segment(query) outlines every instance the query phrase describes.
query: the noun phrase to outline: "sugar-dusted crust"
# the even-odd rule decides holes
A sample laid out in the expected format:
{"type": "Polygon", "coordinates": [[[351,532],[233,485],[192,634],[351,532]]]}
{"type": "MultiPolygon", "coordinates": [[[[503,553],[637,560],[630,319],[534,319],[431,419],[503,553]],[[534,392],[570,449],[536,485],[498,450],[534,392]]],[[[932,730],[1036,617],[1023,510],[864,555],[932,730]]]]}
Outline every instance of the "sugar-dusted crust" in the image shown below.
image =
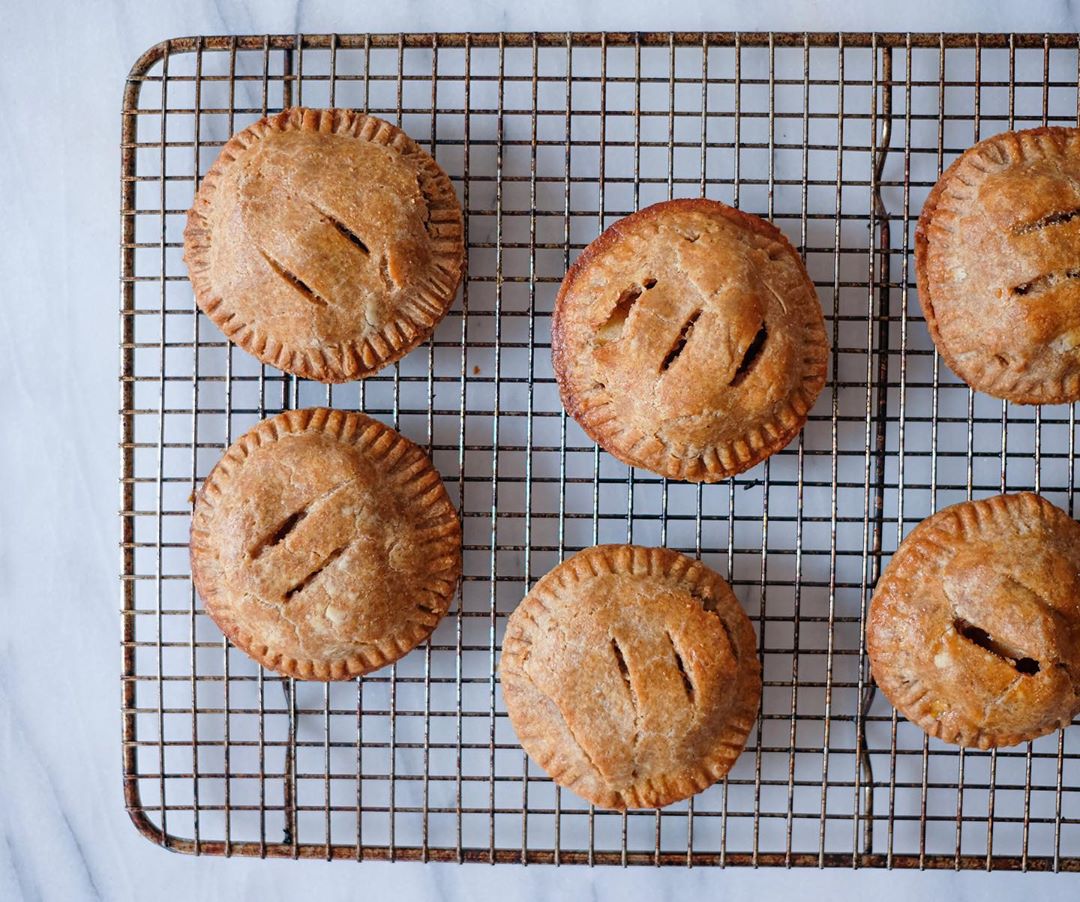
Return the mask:
{"type": "Polygon", "coordinates": [[[202,181],[185,228],[184,257],[199,306],[231,340],[264,362],[296,375],[331,383],[363,378],[400,358],[431,334],[452,303],[465,264],[462,210],[449,178],[433,159],[401,130],[378,118],[348,110],[292,108],[263,119],[231,137],[202,181]]]}
{"type": "Polygon", "coordinates": [[[682,480],[714,482],[744,471],[785,446],[800,431],[825,382],[828,352],[821,306],[798,253],[774,225],[715,201],[702,198],[669,201],[651,206],[613,224],[585,249],[566,275],[556,301],[552,329],[553,366],[565,408],[591,438],[622,462],[682,480]]]}
{"type": "Polygon", "coordinates": [[[934,343],[946,364],[974,389],[1025,405],[1080,401],[1080,129],[1044,127],[998,134],[969,148],[946,170],[924,204],[915,236],[916,275],[920,302],[934,343]]]}
{"type": "Polygon", "coordinates": [[[920,523],[902,543],[876,586],[868,622],[867,641],[872,673],[882,691],[898,711],[933,736],[958,745],[985,748],[1018,744],[1068,725],[1080,708],[1080,524],[1033,492],[960,503],[939,512],[920,523]]]}
{"type": "Polygon", "coordinates": [[[561,785],[603,808],[660,807],[695,794],[725,776],[739,755],[755,722],[761,694],[761,670],[755,647],[754,630],[727,583],[705,565],[669,549],[608,544],[586,549],[553,569],[538,582],[508,620],[500,664],[501,683],[509,716],[523,748],[561,785]]]}
{"type": "Polygon", "coordinates": [[[461,530],[458,516],[431,461],[418,447],[388,427],[361,413],[316,408],[288,411],[259,423],[230,447],[206,479],[195,500],[190,545],[192,576],[207,612],[235,645],[266,667],[300,679],[339,680],[370,672],[398,659],[428,637],[448,609],[461,573],[461,530]]]}

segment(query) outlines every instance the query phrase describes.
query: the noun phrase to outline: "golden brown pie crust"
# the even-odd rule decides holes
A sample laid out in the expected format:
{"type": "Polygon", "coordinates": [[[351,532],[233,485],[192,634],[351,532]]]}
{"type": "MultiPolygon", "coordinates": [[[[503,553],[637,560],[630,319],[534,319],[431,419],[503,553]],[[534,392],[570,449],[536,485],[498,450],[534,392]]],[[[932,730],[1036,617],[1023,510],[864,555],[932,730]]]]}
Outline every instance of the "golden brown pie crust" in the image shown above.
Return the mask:
{"type": "Polygon", "coordinates": [[[658,203],[613,224],[582,253],[565,277],[556,302],[552,331],[553,364],[565,408],[591,438],[622,462],[680,480],[714,482],[742,472],[784,447],[801,429],[826,379],[827,345],[820,302],[798,254],[778,229],[762,219],[705,198],[658,203]]]}
{"type": "Polygon", "coordinates": [[[206,610],[233,643],[264,666],[300,679],[339,680],[363,674],[395,661],[428,637],[450,606],[461,571],[461,532],[459,518],[431,461],[417,446],[386,426],[360,413],[317,408],[289,411],[261,422],[231,446],[204,482],[195,502],[190,541],[192,576],[206,610]]]}
{"type": "Polygon", "coordinates": [[[924,204],[915,237],[916,274],[920,301],[933,341],[946,364],[974,389],[1025,405],[1080,401],[1080,129],[1047,127],[996,135],[969,148],[946,170],[924,204]]]}
{"type": "Polygon", "coordinates": [[[186,226],[184,254],[198,305],[230,339],[265,363],[294,374],[324,382],[341,382],[365,377],[400,358],[431,334],[452,303],[464,267],[463,214],[449,178],[433,159],[399,129],[380,119],[347,110],[294,108],[263,119],[232,137],[202,181],[186,226]]]}
{"type": "Polygon", "coordinates": [[[761,695],[761,670],[755,647],[754,630],[725,580],[701,563],[669,549],[619,545],[589,547],[553,569],[538,582],[508,620],[500,665],[501,682],[509,716],[524,749],[560,784],[602,808],[661,807],[701,791],[728,773],[753,727],[761,695]]]}
{"type": "Polygon", "coordinates": [[[899,712],[933,736],[958,745],[985,748],[1017,744],[1067,726],[1080,709],[1080,524],[1033,492],[967,502],[948,507],[920,523],[901,544],[877,585],[868,621],[867,644],[873,675],[882,691],[899,712]]]}

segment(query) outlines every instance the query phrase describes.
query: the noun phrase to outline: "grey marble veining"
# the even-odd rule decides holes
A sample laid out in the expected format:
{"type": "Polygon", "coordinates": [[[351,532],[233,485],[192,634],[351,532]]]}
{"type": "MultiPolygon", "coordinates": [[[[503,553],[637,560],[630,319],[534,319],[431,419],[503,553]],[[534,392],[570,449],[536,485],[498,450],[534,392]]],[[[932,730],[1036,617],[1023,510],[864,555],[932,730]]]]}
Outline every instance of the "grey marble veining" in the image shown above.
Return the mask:
{"type": "Polygon", "coordinates": [[[118,115],[123,78],[137,54],[160,38],[185,34],[348,31],[547,29],[1077,30],[1078,16],[1074,3],[944,3],[921,0],[889,5],[809,0],[779,4],[723,5],[702,0],[678,3],[550,0],[544,4],[451,3],[209,2],[0,2],[0,20],[7,40],[0,56],[0,107],[6,114],[0,137],[0,275],[0,371],[3,375],[0,470],[6,477],[0,504],[0,900],[167,899],[545,898],[679,899],[707,894],[735,900],[793,894],[811,898],[850,894],[884,900],[936,895],[957,899],[1077,892],[1076,877],[1049,875],[784,871],[470,867],[193,859],[162,852],[137,835],[123,812],[120,781],[117,430],[118,115]]]}

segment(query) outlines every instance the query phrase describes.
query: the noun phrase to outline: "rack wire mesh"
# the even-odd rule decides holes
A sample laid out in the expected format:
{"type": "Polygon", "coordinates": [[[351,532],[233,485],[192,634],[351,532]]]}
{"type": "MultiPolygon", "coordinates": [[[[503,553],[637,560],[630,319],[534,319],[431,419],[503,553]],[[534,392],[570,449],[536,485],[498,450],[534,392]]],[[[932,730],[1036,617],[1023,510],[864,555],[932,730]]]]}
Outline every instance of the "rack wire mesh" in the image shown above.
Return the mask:
{"type": "Polygon", "coordinates": [[[123,778],[126,806],[141,832],[164,847],[193,853],[284,857],[621,864],[1080,869],[1080,738],[1071,730],[999,752],[962,751],[927,738],[875,693],[864,654],[863,621],[880,567],[914,523],[955,500],[1032,487],[1074,513],[1076,407],[1021,408],[968,391],[935,356],[915,296],[910,249],[919,207],[944,165],[977,139],[1007,128],[1079,123],[1076,35],[664,34],[337,35],[181,38],[155,45],[135,63],[126,86],[122,119],[121,432],[123,778]],[[773,219],[801,250],[822,301],[832,345],[830,379],[801,437],[765,463],[722,485],[690,486],[628,469],[597,449],[561,410],[549,363],[549,324],[554,295],[569,261],[611,221],[657,200],[705,194],[773,219]],[[284,375],[235,350],[195,308],[180,256],[184,218],[199,180],[228,136],[265,114],[292,105],[358,107],[403,125],[455,179],[467,218],[469,273],[459,300],[429,342],[395,366],[363,382],[330,388],[284,375]],[[464,577],[456,604],[428,643],[392,667],[348,683],[305,685],[263,671],[227,643],[202,611],[190,580],[186,546],[192,494],[224,448],[259,419],[288,407],[315,404],[364,409],[428,448],[461,510],[465,540],[464,577]],[[665,544],[700,556],[727,577],[756,625],[765,679],[760,721],[730,777],[686,803],[624,815],[594,810],[556,786],[522,753],[505,716],[495,668],[506,617],[534,581],[570,552],[599,541],[665,544]]]}

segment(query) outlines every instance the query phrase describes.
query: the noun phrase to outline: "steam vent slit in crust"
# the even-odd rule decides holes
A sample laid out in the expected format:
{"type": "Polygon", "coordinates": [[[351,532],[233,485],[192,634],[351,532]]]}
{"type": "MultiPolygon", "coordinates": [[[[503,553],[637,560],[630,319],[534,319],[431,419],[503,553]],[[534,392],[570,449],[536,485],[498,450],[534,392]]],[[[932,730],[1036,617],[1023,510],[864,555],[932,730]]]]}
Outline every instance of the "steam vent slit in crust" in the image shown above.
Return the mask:
{"type": "Polygon", "coordinates": [[[591,438],[620,461],[676,479],[698,482],[720,481],[748,469],[788,444],[800,431],[825,382],[828,352],[821,305],[800,256],[778,229],[764,220],[704,198],[661,202],[615,223],[587,247],[566,275],[557,298],[552,325],[553,366],[565,408],[591,438]]]}
{"type": "Polygon", "coordinates": [[[230,339],[263,362],[293,374],[330,383],[362,378],[397,360],[428,337],[452,304],[464,265],[463,215],[451,181],[438,164],[401,130],[377,118],[347,110],[294,108],[265,118],[231,137],[201,183],[185,229],[184,255],[198,305],[230,339]]]}
{"type": "Polygon", "coordinates": [[[339,680],[364,674],[397,660],[428,637],[451,605],[461,571],[461,526],[441,479],[425,453],[397,432],[361,413],[319,408],[289,411],[261,422],[230,447],[208,476],[196,497],[190,540],[192,577],[206,610],[233,644],[264,666],[300,679],[339,680]]]}
{"type": "Polygon", "coordinates": [[[916,270],[919,298],[931,336],[943,360],[961,379],[978,391],[1023,404],[1071,403],[1080,400],[1080,129],[1045,127],[996,135],[969,148],[946,170],[924,204],[915,238],[916,270]]]}
{"type": "Polygon", "coordinates": [[[754,630],[725,580],[701,563],[669,549],[622,545],[590,547],[567,560],[539,580],[508,620],[500,664],[501,683],[510,720],[525,751],[560,784],[597,806],[612,809],[661,807],[704,790],[730,771],[755,723],[761,692],[761,672],[754,630]]]}
{"type": "Polygon", "coordinates": [[[867,629],[867,644],[873,675],[884,694],[899,712],[933,736],[958,745],[985,748],[1014,745],[1067,726],[1080,709],[1080,524],[1037,494],[1023,493],[961,503],[944,509],[920,523],[901,543],[875,589],[867,629]]]}

